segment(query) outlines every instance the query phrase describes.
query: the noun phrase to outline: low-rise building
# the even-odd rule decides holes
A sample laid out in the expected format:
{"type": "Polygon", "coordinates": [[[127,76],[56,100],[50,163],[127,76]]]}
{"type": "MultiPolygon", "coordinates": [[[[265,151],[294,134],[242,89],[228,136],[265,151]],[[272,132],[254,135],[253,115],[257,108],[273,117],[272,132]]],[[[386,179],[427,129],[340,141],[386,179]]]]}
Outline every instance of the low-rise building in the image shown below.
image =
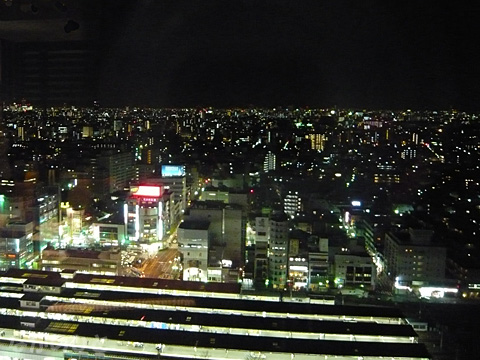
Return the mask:
{"type": "Polygon", "coordinates": [[[115,247],[124,244],[125,240],[125,224],[105,223],[93,223],[93,237],[97,243],[103,246],[113,246],[115,247]]]}
{"type": "Polygon", "coordinates": [[[122,275],[121,258],[121,253],[119,249],[103,251],[80,249],[59,249],[46,248],[42,252],[39,264],[40,269],[47,271],[56,271],[60,272],[66,270],[74,270],[78,272],[82,272],[103,275],[122,275]]]}
{"type": "Polygon", "coordinates": [[[341,253],[335,255],[335,281],[338,286],[351,286],[355,287],[360,285],[370,289],[373,289],[375,285],[376,275],[375,266],[367,253],[341,253]]]}
{"type": "Polygon", "coordinates": [[[0,270],[6,270],[10,268],[28,268],[32,261],[34,253],[33,238],[34,226],[33,222],[10,221],[4,226],[0,228],[0,270]]]}

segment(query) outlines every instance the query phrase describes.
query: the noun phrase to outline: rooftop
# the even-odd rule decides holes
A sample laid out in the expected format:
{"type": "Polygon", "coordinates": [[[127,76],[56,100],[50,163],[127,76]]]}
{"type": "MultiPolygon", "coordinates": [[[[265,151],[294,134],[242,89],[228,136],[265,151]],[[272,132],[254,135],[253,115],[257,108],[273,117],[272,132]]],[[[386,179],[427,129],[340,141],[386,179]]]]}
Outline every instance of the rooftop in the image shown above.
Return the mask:
{"type": "Polygon", "coordinates": [[[203,220],[187,219],[180,223],[179,227],[180,229],[199,230],[208,230],[211,222],[203,220]]]}

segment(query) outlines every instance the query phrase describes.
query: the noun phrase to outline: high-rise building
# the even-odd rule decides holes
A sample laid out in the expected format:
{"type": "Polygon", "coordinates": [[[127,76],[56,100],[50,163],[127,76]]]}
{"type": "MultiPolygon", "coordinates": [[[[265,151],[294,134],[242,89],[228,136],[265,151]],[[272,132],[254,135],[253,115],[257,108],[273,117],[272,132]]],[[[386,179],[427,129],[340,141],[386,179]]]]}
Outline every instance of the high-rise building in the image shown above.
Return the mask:
{"type": "Polygon", "coordinates": [[[224,223],[224,217],[223,210],[225,206],[224,202],[212,201],[194,201],[192,205],[188,210],[185,216],[185,220],[194,220],[209,221],[210,223],[209,229],[210,237],[212,244],[220,246],[223,245],[224,223]]]}
{"type": "Polygon", "coordinates": [[[36,236],[36,242],[35,251],[40,253],[43,248],[52,243],[56,243],[59,239],[59,198],[58,187],[54,186],[42,188],[38,193],[36,201],[36,206],[38,213],[36,217],[38,224],[38,236],[36,236]]]}
{"type": "Polygon", "coordinates": [[[29,268],[33,259],[34,250],[33,247],[33,242],[34,222],[9,221],[5,226],[0,227],[0,270],[4,271],[10,268],[29,268]]]}
{"type": "Polygon", "coordinates": [[[170,228],[170,212],[171,194],[159,185],[143,185],[131,188],[131,192],[124,205],[124,218],[127,236],[128,241],[140,243],[158,243],[160,248],[164,248],[166,245],[163,240],[167,232],[170,228]]]}
{"type": "Polygon", "coordinates": [[[289,190],[284,199],[284,212],[292,219],[300,215],[301,207],[301,199],[299,195],[298,196],[298,191],[293,191],[289,190]]]}
{"type": "Polygon", "coordinates": [[[3,218],[13,219],[24,222],[34,222],[39,219],[35,215],[35,205],[36,201],[35,184],[35,179],[24,181],[19,181],[7,180],[3,179],[0,184],[0,193],[3,193],[3,205],[0,209],[3,209],[0,213],[3,218]]]}
{"type": "Polygon", "coordinates": [[[185,212],[187,204],[187,191],[185,171],[184,166],[180,165],[162,165],[162,176],[159,180],[165,188],[171,192],[173,196],[174,207],[171,209],[174,215],[175,221],[179,221],[183,213],[185,212]]]}
{"type": "Polygon", "coordinates": [[[387,273],[391,276],[392,280],[396,280],[405,285],[410,285],[414,282],[427,282],[438,283],[445,280],[446,258],[446,247],[433,241],[433,231],[424,229],[415,229],[411,228],[407,231],[394,233],[390,232],[385,235],[385,246],[384,253],[387,269],[387,273]]]}
{"type": "Polygon", "coordinates": [[[311,144],[311,149],[321,151],[323,151],[325,147],[326,137],[324,134],[314,133],[305,135],[306,139],[310,140],[311,144]]]}
{"type": "Polygon", "coordinates": [[[208,270],[209,238],[209,228],[210,224],[208,221],[196,220],[186,220],[179,225],[177,234],[178,238],[179,249],[182,254],[183,260],[183,280],[188,281],[200,281],[207,282],[208,270]]]}
{"type": "Polygon", "coordinates": [[[224,223],[224,232],[223,237],[225,246],[224,251],[224,259],[230,260],[239,267],[243,267],[244,263],[245,253],[246,225],[246,221],[242,207],[237,205],[228,205],[223,209],[224,223]]]}
{"type": "Polygon", "coordinates": [[[264,282],[268,277],[268,247],[269,219],[266,217],[255,217],[255,248],[254,279],[258,282],[264,282]]]}
{"type": "Polygon", "coordinates": [[[287,282],[288,249],[289,232],[288,221],[288,217],[283,213],[272,214],[270,218],[269,245],[269,252],[268,256],[269,262],[269,279],[274,289],[275,288],[282,289],[286,286],[287,282]]]}
{"type": "Polygon", "coordinates": [[[243,210],[241,206],[232,204],[226,204],[216,201],[198,201],[193,204],[186,215],[186,219],[209,221],[210,225],[209,229],[210,237],[213,246],[219,247],[223,248],[222,260],[226,260],[227,262],[231,262],[233,268],[243,268],[245,255],[246,222],[243,210]]]}
{"type": "Polygon", "coordinates": [[[94,167],[92,175],[95,176],[95,170],[98,174],[98,179],[104,179],[106,174],[108,181],[108,192],[111,193],[116,191],[123,190],[135,179],[135,171],[133,155],[127,151],[122,152],[118,151],[111,151],[101,154],[97,159],[98,167],[94,167]]]}
{"type": "Polygon", "coordinates": [[[269,150],[265,157],[263,167],[264,172],[268,172],[276,169],[276,155],[270,151],[269,150]]]}
{"type": "Polygon", "coordinates": [[[414,147],[408,146],[403,149],[401,153],[401,157],[402,159],[411,160],[416,158],[417,156],[417,149],[414,147]]]}
{"type": "Polygon", "coordinates": [[[79,173],[77,174],[77,178],[80,179],[78,186],[83,184],[81,183],[85,183],[91,193],[93,197],[102,199],[110,194],[111,187],[110,185],[114,182],[110,179],[108,169],[101,165],[97,157],[92,157],[89,162],[89,171],[83,174],[79,173]]]}

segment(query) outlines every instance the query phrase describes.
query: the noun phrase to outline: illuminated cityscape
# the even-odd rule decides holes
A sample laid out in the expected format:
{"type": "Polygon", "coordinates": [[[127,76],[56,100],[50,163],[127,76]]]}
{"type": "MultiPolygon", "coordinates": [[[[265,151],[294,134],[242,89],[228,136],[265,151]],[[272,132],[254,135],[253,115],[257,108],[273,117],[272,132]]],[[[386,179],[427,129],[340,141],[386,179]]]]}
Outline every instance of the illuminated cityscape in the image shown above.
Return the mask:
{"type": "Polygon", "coordinates": [[[379,300],[464,302],[475,301],[480,287],[480,279],[475,275],[478,253],[474,244],[478,227],[478,175],[476,135],[477,115],[460,112],[370,111],[334,109],[124,109],[52,108],[47,110],[48,124],[31,133],[43,111],[20,103],[4,107],[4,132],[9,144],[7,155],[13,176],[2,181],[2,269],[19,268],[133,277],[149,277],[238,284],[248,293],[284,292],[284,297],[333,296],[337,294],[370,302],[379,300]],[[465,140],[453,144],[447,140],[455,132],[465,140]],[[171,138],[155,132],[158,127],[171,130],[171,138]],[[323,137],[323,149],[310,139],[323,137]],[[266,158],[274,159],[274,166],[264,167],[266,158]],[[97,185],[114,191],[95,191],[97,185]],[[110,161],[98,165],[107,155],[110,161]]]}
{"type": "Polygon", "coordinates": [[[477,358],[480,350],[476,335],[480,318],[480,116],[474,38],[477,20],[472,10],[454,6],[362,4],[350,8],[339,4],[252,4],[245,2],[194,4],[188,1],[168,5],[163,1],[53,1],[2,0],[0,10],[0,360],[107,359],[258,359],[433,360],[477,358]]]}

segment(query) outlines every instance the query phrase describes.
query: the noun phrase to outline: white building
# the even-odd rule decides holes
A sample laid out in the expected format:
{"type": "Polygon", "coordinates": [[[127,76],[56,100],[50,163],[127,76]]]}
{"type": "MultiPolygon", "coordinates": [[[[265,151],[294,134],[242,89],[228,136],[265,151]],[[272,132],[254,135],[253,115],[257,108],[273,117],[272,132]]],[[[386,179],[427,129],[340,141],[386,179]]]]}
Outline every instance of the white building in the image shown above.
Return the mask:
{"type": "Polygon", "coordinates": [[[96,242],[103,246],[119,246],[124,244],[125,238],[125,224],[100,223],[93,223],[93,236],[96,242]]]}
{"type": "Polygon", "coordinates": [[[308,262],[309,258],[305,256],[298,255],[296,256],[289,256],[288,263],[288,280],[291,286],[294,290],[298,290],[303,288],[307,288],[309,275],[308,268],[309,270],[308,262]]]}
{"type": "Polygon", "coordinates": [[[238,268],[243,267],[244,261],[246,230],[246,221],[244,217],[244,213],[242,207],[238,205],[231,205],[216,201],[198,201],[193,203],[186,216],[185,220],[198,220],[209,221],[210,225],[209,229],[211,242],[214,246],[223,247],[223,253],[222,260],[227,260],[231,262],[233,268],[238,268]]]}
{"type": "Polygon", "coordinates": [[[440,282],[445,279],[446,257],[446,246],[433,242],[433,231],[429,230],[409,228],[408,232],[391,233],[387,233],[385,237],[385,248],[384,252],[387,270],[388,273],[392,279],[397,280],[405,284],[411,285],[413,281],[418,282],[440,282]]]}
{"type": "Polygon", "coordinates": [[[142,185],[137,187],[132,187],[130,196],[128,197],[124,206],[124,220],[127,237],[130,242],[147,243],[159,243],[159,248],[164,248],[165,246],[163,239],[170,227],[170,206],[171,198],[170,194],[161,186],[142,185]]]}
{"type": "Polygon", "coordinates": [[[188,281],[200,281],[207,282],[208,278],[208,264],[209,242],[209,228],[210,224],[208,221],[196,220],[186,220],[179,225],[177,233],[178,239],[179,249],[182,254],[183,260],[183,280],[188,281]]]}

